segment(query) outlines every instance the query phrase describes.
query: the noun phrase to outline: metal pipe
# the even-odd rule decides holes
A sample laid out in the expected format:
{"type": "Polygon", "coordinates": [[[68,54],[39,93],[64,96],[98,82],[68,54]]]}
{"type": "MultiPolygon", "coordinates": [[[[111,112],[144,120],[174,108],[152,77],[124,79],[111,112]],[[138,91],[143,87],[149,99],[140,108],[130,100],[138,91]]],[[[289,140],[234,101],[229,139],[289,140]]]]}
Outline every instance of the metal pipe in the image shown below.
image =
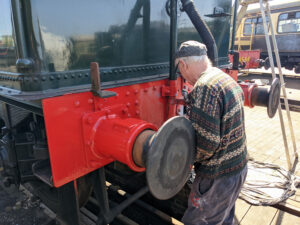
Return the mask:
{"type": "Polygon", "coordinates": [[[208,50],[207,54],[209,58],[212,62],[214,66],[218,66],[218,51],[215,39],[205,21],[203,20],[195,6],[193,0],[181,0],[183,9],[187,14],[192,23],[199,34],[203,42],[206,46],[208,50]]]}
{"type": "Polygon", "coordinates": [[[146,186],[144,187],[130,197],[125,200],[122,202],[117,206],[111,209],[109,213],[107,215],[107,221],[105,221],[109,223],[112,222],[114,218],[118,215],[126,208],[131,204],[148,192],[149,190],[148,186],[146,186]]]}
{"type": "MultiPolygon", "coordinates": [[[[163,212],[158,209],[157,209],[145,202],[141,200],[136,200],[135,203],[137,205],[149,211],[149,212],[153,213],[162,219],[167,222],[170,222],[175,225],[183,225],[183,223],[172,217],[163,212]]],[[[115,189],[111,183],[107,182],[106,181],[106,185],[110,188],[108,189],[115,191],[120,195],[127,198],[130,198],[132,195],[120,189],[115,190],[115,189]]]]}
{"type": "Polygon", "coordinates": [[[231,46],[231,50],[233,53],[234,47],[235,38],[236,28],[236,24],[237,10],[238,0],[235,0],[234,7],[234,13],[233,18],[232,31],[231,46]]]}
{"type": "MultiPolygon", "coordinates": [[[[273,45],[274,47],[274,51],[277,63],[278,70],[279,72],[279,76],[281,84],[285,84],[282,73],[281,64],[279,55],[278,51],[278,47],[277,42],[275,38],[274,31],[274,27],[272,22],[271,19],[270,7],[268,2],[266,2],[267,13],[269,18],[270,18],[270,23],[272,38],[273,45]]],[[[292,139],[295,157],[298,157],[295,138],[292,122],[287,97],[285,86],[286,85],[282,85],[281,87],[283,92],[284,100],[285,107],[288,119],[289,128],[292,139]]]]}
{"type": "Polygon", "coordinates": [[[177,44],[177,0],[171,0],[170,9],[171,7],[170,14],[170,36],[171,34],[170,43],[170,66],[169,71],[170,75],[169,79],[171,80],[175,80],[177,79],[176,75],[175,66],[175,55],[177,44]]]}
{"type": "MultiPolygon", "coordinates": [[[[272,75],[273,81],[276,77],[274,66],[274,63],[272,53],[271,46],[268,33],[268,29],[266,20],[266,16],[264,10],[263,0],[260,0],[260,6],[262,15],[264,30],[265,34],[265,38],[268,52],[269,60],[271,65],[272,75]]],[[[282,113],[281,106],[279,103],[278,108],[279,115],[281,128],[283,136],[283,138],[285,149],[286,156],[287,160],[288,168],[290,171],[292,167],[291,164],[289,152],[286,135],[283,118],[282,113]]],[[[270,24],[272,24],[272,20],[270,16],[269,20],[270,24]]]]}
{"type": "Polygon", "coordinates": [[[28,45],[26,45],[24,29],[23,24],[22,14],[20,2],[19,0],[13,0],[12,2],[11,0],[12,7],[13,21],[15,29],[16,42],[17,46],[17,54],[18,58],[26,58],[28,57],[28,53],[26,47],[28,45]]]}

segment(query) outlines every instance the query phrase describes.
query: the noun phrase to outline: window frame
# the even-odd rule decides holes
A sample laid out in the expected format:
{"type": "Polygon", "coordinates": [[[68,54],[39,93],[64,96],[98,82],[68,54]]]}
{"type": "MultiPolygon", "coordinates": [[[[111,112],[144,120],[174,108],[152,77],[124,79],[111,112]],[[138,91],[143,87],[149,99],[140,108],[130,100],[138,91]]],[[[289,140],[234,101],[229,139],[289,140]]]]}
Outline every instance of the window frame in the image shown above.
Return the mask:
{"type": "MultiPolygon", "coordinates": [[[[288,18],[289,17],[289,13],[293,13],[297,14],[295,13],[300,13],[300,11],[291,11],[287,12],[284,12],[278,15],[277,22],[277,28],[276,30],[278,34],[296,34],[300,33],[300,31],[292,32],[279,32],[279,22],[281,21],[292,20],[290,19],[281,20],[279,19],[281,15],[286,14],[288,14],[288,18]]],[[[296,18],[294,19],[299,19],[300,21],[300,18],[296,18]]],[[[300,22],[299,25],[300,27],[300,22]]]]}
{"type": "MultiPolygon", "coordinates": [[[[257,25],[259,24],[263,25],[263,22],[258,22],[260,17],[261,19],[262,17],[263,16],[259,15],[254,17],[249,17],[244,20],[243,33],[244,36],[248,36],[248,37],[252,35],[250,34],[245,34],[245,24],[255,25],[254,26],[254,28],[251,27],[252,30],[253,28],[253,36],[259,36],[264,35],[264,33],[262,34],[258,34],[256,33],[257,25]],[[252,23],[245,23],[247,19],[251,19],[251,22],[252,23]],[[253,22],[252,21],[255,21],[255,23],[253,22]]],[[[268,25],[268,32],[269,30],[269,19],[270,18],[266,17],[268,25]]]]}

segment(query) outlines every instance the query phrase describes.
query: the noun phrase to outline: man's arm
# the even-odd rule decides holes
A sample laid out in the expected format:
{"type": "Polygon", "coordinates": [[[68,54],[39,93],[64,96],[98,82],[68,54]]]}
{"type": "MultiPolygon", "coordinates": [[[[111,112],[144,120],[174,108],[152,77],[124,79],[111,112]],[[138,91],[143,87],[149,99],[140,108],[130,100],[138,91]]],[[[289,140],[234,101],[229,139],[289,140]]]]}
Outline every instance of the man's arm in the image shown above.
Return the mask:
{"type": "Polygon", "coordinates": [[[215,152],[218,148],[220,144],[220,112],[222,112],[222,103],[220,99],[219,92],[210,87],[204,86],[196,86],[191,94],[189,118],[192,123],[194,128],[196,132],[196,144],[195,161],[202,161],[208,159],[213,156],[215,152]]]}

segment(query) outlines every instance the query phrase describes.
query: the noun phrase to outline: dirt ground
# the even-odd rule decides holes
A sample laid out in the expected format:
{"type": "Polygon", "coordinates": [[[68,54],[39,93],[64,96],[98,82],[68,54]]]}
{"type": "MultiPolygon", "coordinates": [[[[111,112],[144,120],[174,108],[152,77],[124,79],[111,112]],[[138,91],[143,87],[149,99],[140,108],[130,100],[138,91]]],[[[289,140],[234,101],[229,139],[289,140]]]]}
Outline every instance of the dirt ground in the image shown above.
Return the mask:
{"type": "Polygon", "coordinates": [[[0,180],[0,225],[52,225],[54,221],[44,212],[44,209],[38,198],[26,195],[24,191],[19,191],[13,185],[9,188],[4,187],[0,180]]]}

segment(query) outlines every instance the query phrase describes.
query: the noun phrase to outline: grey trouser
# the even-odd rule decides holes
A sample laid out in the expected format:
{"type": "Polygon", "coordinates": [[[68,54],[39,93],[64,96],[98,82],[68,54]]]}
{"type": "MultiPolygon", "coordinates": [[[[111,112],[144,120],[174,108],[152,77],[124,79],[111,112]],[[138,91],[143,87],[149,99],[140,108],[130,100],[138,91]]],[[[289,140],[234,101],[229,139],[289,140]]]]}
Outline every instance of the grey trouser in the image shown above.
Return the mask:
{"type": "Polygon", "coordinates": [[[188,202],[188,207],[181,221],[186,225],[229,225],[233,224],[234,215],[235,207],[235,202],[241,190],[242,186],[245,181],[247,173],[247,166],[240,173],[227,177],[223,177],[215,179],[209,179],[196,176],[191,188],[191,191],[188,202]]]}

